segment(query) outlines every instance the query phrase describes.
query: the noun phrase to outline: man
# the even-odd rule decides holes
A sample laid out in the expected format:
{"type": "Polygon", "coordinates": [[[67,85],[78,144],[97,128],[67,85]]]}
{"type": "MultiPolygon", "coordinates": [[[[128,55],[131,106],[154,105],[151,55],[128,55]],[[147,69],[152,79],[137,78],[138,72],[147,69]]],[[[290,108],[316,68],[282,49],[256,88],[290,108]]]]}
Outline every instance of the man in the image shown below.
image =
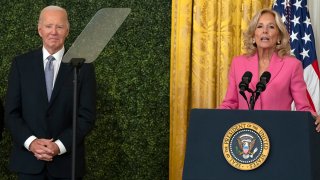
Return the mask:
{"type": "MultiPolygon", "coordinates": [[[[5,120],[9,131],[13,139],[13,149],[10,158],[9,168],[18,174],[19,179],[55,179],[59,178],[66,179],[71,179],[72,149],[73,79],[73,68],[68,64],[61,62],[62,57],[65,51],[64,44],[66,38],[69,32],[69,24],[66,10],[57,6],[48,6],[41,11],[38,24],[38,32],[43,42],[43,47],[19,56],[15,57],[12,63],[8,80],[8,87],[6,101],[6,116],[5,120]]],[[[76,177],[81,178],[84,174],[84,138],[92,128],[95,120],[96,84],[94,69],[92,64],[84,64],[80,70],[78,80],[78,112],[77,116],[76,167],[76,177]]]]}

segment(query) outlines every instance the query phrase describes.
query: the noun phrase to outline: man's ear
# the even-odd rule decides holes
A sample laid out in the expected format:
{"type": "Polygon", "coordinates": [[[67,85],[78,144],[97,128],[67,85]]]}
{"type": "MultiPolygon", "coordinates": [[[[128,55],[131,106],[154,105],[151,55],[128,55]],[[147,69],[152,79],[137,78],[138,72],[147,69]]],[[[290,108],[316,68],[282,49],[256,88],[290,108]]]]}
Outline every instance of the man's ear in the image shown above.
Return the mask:
{"type": "Polygon", "coordinates": [[[40,37],[42,37],[41,28],[42,27],[38,26],[38,33],[40,37]]]}

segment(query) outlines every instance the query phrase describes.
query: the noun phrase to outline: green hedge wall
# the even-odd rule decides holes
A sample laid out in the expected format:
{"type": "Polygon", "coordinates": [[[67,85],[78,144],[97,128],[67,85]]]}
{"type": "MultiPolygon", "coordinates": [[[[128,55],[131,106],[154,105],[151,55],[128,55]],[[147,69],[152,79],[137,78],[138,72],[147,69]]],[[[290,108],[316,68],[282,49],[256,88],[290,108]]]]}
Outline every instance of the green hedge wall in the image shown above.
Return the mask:
{"type": "MultiPolygon", "coordinates": [[[[8,71],[12,58],[17,55],[41,46],[41,40],[37,33],[37,21],[40,10],[47,5],[60,5],[68,10],[71,27],[71,31],[65,47],[68,48],[97,11],[102,8],[131,8],[131,13],[94,63],[96,68],[98,98],[97,107],[97,119],[95,127],[86,140],[87,150],[87,167],[88,171],[85,179],[144,179],[168,179],[169,129],[169,91],[171,2],[170,0],[129,0],[125,1],[117,0],[55,0],[38,1],[32,0],[1,0],[0,5],[1,22],[0,27],[0,97],[4,99],[6,92],[8,71]]],[[[8,158],[11,147],[11,137],[5,130],[4,138],[0,143],[0,179],[15,179],[15,175],[7,170],[8,158]]]]}

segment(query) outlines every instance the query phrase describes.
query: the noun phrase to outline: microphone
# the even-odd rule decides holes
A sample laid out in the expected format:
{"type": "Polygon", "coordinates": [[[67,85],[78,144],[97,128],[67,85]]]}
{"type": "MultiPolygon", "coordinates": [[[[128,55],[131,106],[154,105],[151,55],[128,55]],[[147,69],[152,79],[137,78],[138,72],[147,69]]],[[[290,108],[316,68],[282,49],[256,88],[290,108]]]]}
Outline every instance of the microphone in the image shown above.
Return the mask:
{"type": "Polygon", "coordinates": [[[256,84],[256,88],[255,92],[252,92],[252,95],[250,99],[250,108],[248,109],[254,110],[255,103],[260,95],[262,91],[263,92],[266,88],[266,85],[269,81],[271,77],[271,76],[270,72],[266,71],[265,72],[264,71],[260,77],[260,81],[256,84]]]}
{"type": "Polygon", "coordinates": [[[269,81],[271,77],[271,76],[270,72],[267,71],[263,72],[263,73],[260,78],[260,80],[256,85],[256,93],[260,93],[264,91],[266,89],[266,85],[269,81]]]}
{"type": "Polygon", "coordinates": [[[248,90],[249,90],[249,84],[251,81],[252,77],[252,73],[250,71],[246,71],[242,77],[242,81],[239,83],[240,93],[245,91],[248,90]]]}
{"type": "MultiPolygon", "coordinates": [[[[255,90],[256,95],[254,99],[254,102],[256,102],[258,98],[259,97],[261,92],[262,92],[266,89],[266,85],[269,81],[271,77],[271,76],[270,72],[266,71],[260,76],[260,80],[256,85],[256,92],[255,90]]],[[[251,108],[254,108],[254,104],[253,107],[251,108]]]]}
{"type": "Polygon", "coordinates": [[[250,71],[246,71],[242,77],[242,81],[239,84],[240,91],[239,92],[246,101],[248,105],[249,110],[250,108],[250,106],[247,99],[245,92],[246,90],[252,93],[254,92],[249,88],[249,84],[251,81],[252,77],[252,73],[250,71]]]}

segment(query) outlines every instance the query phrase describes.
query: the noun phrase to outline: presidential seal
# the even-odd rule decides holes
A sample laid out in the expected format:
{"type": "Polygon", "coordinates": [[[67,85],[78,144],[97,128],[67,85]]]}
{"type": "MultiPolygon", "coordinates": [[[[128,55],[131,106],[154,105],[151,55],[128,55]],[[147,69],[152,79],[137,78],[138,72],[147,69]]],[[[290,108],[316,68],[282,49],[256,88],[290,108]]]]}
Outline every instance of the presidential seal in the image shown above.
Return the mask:
{"type": "Polygon", "coordinates": [[[270,144],[269,139],[266,132],[258,125],[254,123],[248,122],[242,122],[232,126],[226,133],[223,139],[222,147],[224,156],[228,163],[235,168],[242,170],[252,170],[257,168],[264,163],[268,156],[270,148],[270,144]]]}

